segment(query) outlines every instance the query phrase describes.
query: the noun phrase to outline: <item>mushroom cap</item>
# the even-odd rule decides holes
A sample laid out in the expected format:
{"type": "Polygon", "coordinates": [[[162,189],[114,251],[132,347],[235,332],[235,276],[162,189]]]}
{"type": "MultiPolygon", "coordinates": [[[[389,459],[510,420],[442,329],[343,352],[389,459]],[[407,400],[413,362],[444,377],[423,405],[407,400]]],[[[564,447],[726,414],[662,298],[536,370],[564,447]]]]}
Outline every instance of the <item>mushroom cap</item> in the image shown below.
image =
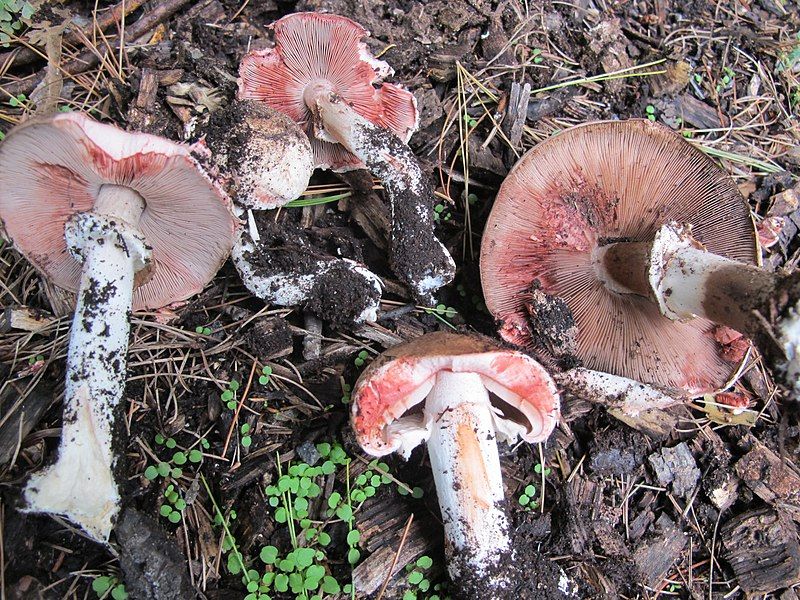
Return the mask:
{"type": "Polygon", "coordinates": [[[204,140],[213,154],[214,162],[232,179],[229,191],[238,203],[246,207],[261,210],[277,208],[299,197],[306,189],[314,169],[312,149],[308,137],[296,122],[287,115],[271,108],[263,103],[251,100],[235,101],[226,111],[215,111],[204,140]]]}
{"type": "Polygon", "coordinates": [[[375,124],[390,130],[406,143],[418,125],[418,113],[414,95],[400,86],[379,82],[393,72],[388,64],[372,57],[362,40],[369,33],[362,26],[343,16],[307,12],[290,14],[272,24],[275,46],[270,49],[251,52],[242,59],[239,72],[239,98],[263,101],[271,107],[288,115],[302,126],[311,141],[315,166],[341,172],[365,167],[361,161],[339,144],[317,139],[314,134],[313,117],[304,100],[306,86],[316,84],[336,93],[360,115],[375,124]]]}
{"type": "Polygon", "coordinates": [[[460,373],[474,373],[479,375],[487,389],[503,401],[495,415],[495,421],[512,420],[523,427],[510,428],[528,442],[543,441],[548,437],[557,423],[560,407],[560,402],[555,384],[545,369],[533,359],[523,353],[502,348],[487,338],[446,332],[434,332],[391,348],[383,353],[365,369],[354,387],[351,421],[358,440],[364,450],[374,455],[386,455],[403,446],[402,435],[386,428],[424,399],[432,388],[437,373],[444,370],[460,373]]]}
{"type": "Polygon", "coordinates": [[[501,187],[483,234],[480,263],[482,284],[488,309],[500,321],[502,338],[521,346],[538,345],[526,318],[527,302],[532,293],[558,298],[567,305],[576,326],[573,355],[587,367],[649,383],[699,393],[718,388],[732,375],[733,366],[721,358],[712,322],[698,318],[685,322],[672,321],[660,314],[657,304],[639,296],[610,292],[600,280],[593,264],[593,253],[600,245],[618,241],[651,241],[661,225],[673,221],[692,225],[692,235],[711,252],[752,265],[756,260],[756,238],[748,207],[733,181],[705,154],[665,127],[643,120],[591,123],[567,129],[530,150],[511,171],[501,187]]]}
{"type": "Polygon", "coordinates": [[[99,123],[80,113],[63,113],[45,120],[32,120],[14,129],[0,146],[0,217],[6,232],[20,251],[56,285],[71,291],[78,291],[82,266],[67,249],[64,234],[65,223],[74,213],[92,210],[101,185],[112,184],[127,187],[140,194],[146,205],[138,223],[133,223],[152,248],[152,262],[149,278],[133,292],[133,309],[158,308],[189,297],[198,292],[211,280],[227,257],[234,241],[238,223],[231,211],[230,200],[205,174],[190,153],[190,147],[152,135],[126,132],[114,126],[99,123]]]}

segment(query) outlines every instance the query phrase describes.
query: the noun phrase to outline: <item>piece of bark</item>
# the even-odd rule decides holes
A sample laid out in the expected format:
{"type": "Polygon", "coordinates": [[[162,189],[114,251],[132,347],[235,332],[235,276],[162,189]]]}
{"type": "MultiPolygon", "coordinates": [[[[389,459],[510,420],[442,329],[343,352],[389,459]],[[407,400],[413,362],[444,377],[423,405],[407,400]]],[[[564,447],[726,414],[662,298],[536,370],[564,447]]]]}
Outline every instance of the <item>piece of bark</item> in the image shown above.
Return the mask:
{"type": "Polygon", "coordinates": [[[686,443],[682,442],[672,448],[662,447],[660,451],[649,456],[648,460],[654,471],[659,484],[665,487],[671,483],[674,494],[688,498],[694,490],[700,477],[701,473],[697,466],[693,456],[686,443]]]}
{"type": "Polygon", "coordinates": [[[431,552],[439,545],[442,536],[440,530],[432,522],[414,520],[411,524],[394,568],[391,568],[399,547],[407,521],[411,513],[406,504],[397,500],[376,502],[360,511],[357,520],[357,525],[362,537],[363,547],[371,553],[369,557],[360,563],[353,571],[353,581],[359,597],[366,597],[378,591],[388,576],[392,578],[408,564],[421,555],[431,552]]]}
{"type": "Polygon", "coordinates": [[[55,398],[55,386],[49,378],[40,380],[33,389],[26,392],[26,386],[31,384],[32,378],[27,378],[11,382],[5,386],[5,392],[0,399],[0,465],[6,464],[14,457],[17,447],[37,425],[40,419],[55,398]]]}
{"type": "Polygon", "coordinates": [[[685,535],[667,515],[663,514],[656,522],[656,532],[638,547],[634,555],[634,560],[644,583],[653,589],[663,580],[674,564],[680,557],[688,541],[685,535]]]}
{"type": "Polygon", "coordinates": [[[195,598],[196,594],[189,581],[185,557],[172,537],[167,535],[152,518],[148,517],[132,508],[127,508],[115,528],[119,549],[119,559],[129,596],[141,600],[170,600],[195,598]]]}
{"type": "Polygon", "coordinates": [[[379,325],[370,323],[361,326],[353,331],[354,335],[379,343],[383,348],[387,349],[403,342],[403,339],[389,330],[379,325]]]}
{"type": "Polygon", "coordinates": [[[790,465],[788,461],[782,461],[780,457],[760,442],[756,441],[753,448],[741,459],[736,463],[735,468],[736,473],[747,486],[764,501],[772,505],[777,509],[785,512],[796,521],[800,521],[800,476],[790,465]]]}
{"type": "Polygon", "coordinates": [[[747,594],[766,594],[779,589],[789,587],[800,582],[800,545],[798,544],[796,528],[788,516],[769,508],[764,508],[739,515],[723,527],[720,533],[724,557],[734,570],[738,583],[747,594]]]}
{"type": "Polygon", "coordinates": [[[293,350],[293,343],[291,330],[285,320],[279,317],[271,317],[257,320],[250,330],[244,335],[248,350],[257,357],[262,363],[291,354],[293,350]]]}
{"type": "Polygon", "coordinates": [[[502,125],[502,129],[511,144],[512,148],[517,148],[520,142],[527,117],[528,107],[531,96],[531,86],[528,82],[521,86],[517,82],[513,82],[510,91],[508,103],[502,125]]]}
{"type": "Polygon", "coordinates": [[[319,358],[321,353],[322,336],[323,322],[315,316],[309,313],[304,313],[304,320],[306,331],[303,341],[303,358],[308,361],[319,358]]]}
{"type": "Polygon", "coordinates": [[[383,202],[378,194],[372,189],[373,183],[372,177],[366,171],[354,171],[338,174],[352,189],[352,196],[339,204],[342,209],[349,208],[351,217],[359,226],[378,249],[385,250],[388,246],[388,238],[390,227],[390,218],[389,207],[383,202]]]}
{"type": "Polygon", "coordinates": [[[23,306],[17,307],[7,307],[0,315],[0,333],[7,333],[14,329],[35,333],[39,332],[45,329],[54,322],[54,318],[50,315],[43,311],[23,306]]]}
{"type": "Polygon", "coordinates": [[[676,112],[683,120],[683,122],[695,127],[702,129],[709,129],[718,128],[722,126],[727,127],[727,123],[720,123],[720,116],[713,108],[700,100],[690,93],[686,93],[676,98],[676,112]]]}

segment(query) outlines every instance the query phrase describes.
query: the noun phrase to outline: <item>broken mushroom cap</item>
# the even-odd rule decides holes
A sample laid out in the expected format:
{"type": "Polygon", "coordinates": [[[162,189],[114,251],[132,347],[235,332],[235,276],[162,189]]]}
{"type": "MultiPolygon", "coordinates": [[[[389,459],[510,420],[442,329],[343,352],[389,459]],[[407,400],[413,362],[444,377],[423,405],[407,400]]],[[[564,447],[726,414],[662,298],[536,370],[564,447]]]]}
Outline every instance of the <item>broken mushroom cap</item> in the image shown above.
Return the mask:
{"type": "Polygon", "coordinates": [[[234,101],[227,110],[215,112],[212,116],[204,139],[231,195],[239,205],[258,210],[273,209],[284,205],[300,196],[306,189],[313,171],[313,155],[310,141],[299,125],[286,115],[267,106],[263,103],[250,100],[234,101]]]}
{"type": "Polygon", "coordinates": [[[342,172],[363,167],[363,162],[339,144],[314,138],[313,114],[303,98],[307,91],[311,94],[324,90],[337,94],[360,115],[375,124],[389,130],[406,143],[418,126],[418,112],[414,95],[399,86],[380,82],[393,72],[388,64],[372,57],[362,40],[368,33],[363,27],[351,20],[337,15],[313,13],[295,13],[284,17],[272,24],[275,46],[270,49],[248,53],[242,60],[239,73],[239,98],[261,101],[291,117],[303,127],[311,141],[316,166],[342,172]]]}
{"type": "Polygon", "coordinates": [[[493,418],[497,433],[509,441],[519,437],[529,442],[540,442],[548,437],[557,423],[559,412],[559,399],[555,385],[543,367],[527,355],[502,348],[483,337],[436,332],[388,349],[363,372],[353,390],[352,422],[358,441],[365,451],[375,456],[382,456],[398,450],[405,455],[429,436],[431,424],[423,422],[421,415],[413,410],[430,392],[440,371],[478,374],[487,390],[494,395],[493,418]]]}
{"type": "Polygon", "coordinates": [[[566,130],[533,148],[514,167],[502,185],[486,225],[481,252],[481,279],[488,309],[499,320],[503,339],[561,360],[648,383],[700,393],[720,387],[733,373],[735,366],[721,358],[712,322],[699,318],[680,323],[661,316],[658,306],[642,296],[613,292],[613,284],[603,276],[602,247],[618,241],[651,241],[661,226],[672,221],[689,224],[696,239],[710,252],[752,265],[756,260],[756,239],[748,207],[732,180],[706,155],[667,128],[644,120],[591,123],[566,130]]]}
{"type": "Polygon", "coordinates": [[[20,251],[57,286],[73,291],[78,290],[82,266],[67,250],[64,234],[65,224],[73,214],[91,210],[103,185],[118,185],[132,189],[144,199],[145,207],[138,222],[131,224],[139,231],[152,249],[152,263],[147,280],[133,292],[133,309],[159,308],[197,293],[211,280],[228,255],[234,241],[237,224],[228,198],[205,174],[186,146],[152,135],[126,132],[113,126],[99,123],[82,114],[74,112],[61,114],[46,120],[33,120],[14,129],[0,147],[0,190],[0,212],[6,232],[20,251]]]}

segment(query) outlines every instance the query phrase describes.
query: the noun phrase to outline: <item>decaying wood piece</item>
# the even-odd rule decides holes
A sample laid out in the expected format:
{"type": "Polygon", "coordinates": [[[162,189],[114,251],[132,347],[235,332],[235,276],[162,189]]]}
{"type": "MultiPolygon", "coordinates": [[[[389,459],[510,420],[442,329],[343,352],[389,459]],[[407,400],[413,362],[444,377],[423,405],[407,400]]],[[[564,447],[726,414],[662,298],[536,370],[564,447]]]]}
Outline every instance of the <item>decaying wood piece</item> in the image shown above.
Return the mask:
{"type": "Polygon", "coordinates": [[[675,563],[681,556],[688,542],[687,537],[665,513],[656,522],[656,531],[653,536],[648,539],[638,547],[634,554],[634,560],[644,583],[651,587],[656,587],[665,577],[675,563]]]}
{"type": "MultiPolygon", "coordinates": [[[[410,512],[408,506],[404,502],[383,500],[364,507],[357,515],[357,526],[362,535],[363,545],[370,555],[353,570],[353,581],[358,597],[366,597],[378,591],[390,573],[392,578],[418,557],[435,550],[442,536],[434,524],[417,514],[409,527],[399,555],[397,553],[410,512]],[[392,567],[396,554],[397,560],[392,567]]],[[[390,583],[385,597],[392,597],[389,593],[394,586],[390,583]]]]}
{"type": "Polygon", "coordinates": [[[795,526],[786,514],[769,508],[764,508],[739,515],[723,527],[719,535],[724,549],[723,556],[734,570],[738,583],[747,594],[764,594],[800,583],[800,547],[795,526]]]}
{"type": "Polygon", "coordinates": [[[53,317],[43,311],[23,306],[18,307],[7,307],[0,315],[0,333],[6,333],[14,329],[37,333],[49,327],[54,321],[53,317]]]}
{"type": "Polygon", "coordinates": [[[517,82],[513,82],[512,84],[505,116],[502,123],[502,129],[510,143],[511,147],[516,148],[520,142],[526,120],[531,94],[531,86],[528,82],[521,86],[517,82]]]}
{"type": "Polygon", "coordinates": [[[788,461],[784,461],[761,442],[755,441],[754,448],[735,464],[735,472],[753,492],[763,500],[772,505],[779,511],[784,512],[796,521],[800,521],[800,476],[788,461]]]}

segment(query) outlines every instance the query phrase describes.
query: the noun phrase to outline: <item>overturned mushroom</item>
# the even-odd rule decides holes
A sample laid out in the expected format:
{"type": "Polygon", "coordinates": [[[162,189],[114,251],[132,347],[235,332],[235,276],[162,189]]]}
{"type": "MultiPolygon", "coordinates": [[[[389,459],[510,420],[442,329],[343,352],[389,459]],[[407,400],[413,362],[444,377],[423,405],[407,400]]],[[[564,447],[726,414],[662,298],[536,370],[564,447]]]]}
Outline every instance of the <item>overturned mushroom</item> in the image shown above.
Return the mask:
{"type": "Polygon", "coordinates": [[[203,139],[212,153],[210,157],[229,193],[247,209],[248,227],[243,229],[232,251],[232,258],[245,286],[253,294],[264,301],[283,306],[304,306],[336,326],[376,320],[382,289],[380,279],[357,262],[316,251],[305,239],[302,229],[292,229],[293,239],[285,239],[274,222],[274,214],[252,212],[279,207],[300,196],[306,190],[313,168],[312,148],[307,136],[292,119],[260,102],[243,100],[234,102],[228,109],[212,115],[203,139]],[[342,299],[342,290],[348,296],[342,299]]]}
{"type": "Polygon", "coordinates": [[[366,166],[382,179],[391,203],[392,225],[390,258],[393,270],[410,287],[418,301],[431,304],[435,291],[451,281],[455,272],[453,260],[434,234],[433,191],[416,158],[405,144],[417,125],[417,109],[413,95],[398,86],[378,82],[392,72],[387,64],[370,56],[362,39],[368,33],[361,26],[344,17],[314,13],[297,13],[286,16],[273,24],[275,47],[245,55],[240,67],[239,94],[241,98],[259,100],[287,114],[304,126],[312,140],[317,165],[340,171],[366,166]]]}
{"type": "Polygon", "coordinates": [[[301,306],[336,327],[376,320],[382,292],[381,280],[360,263],[350,258],[336,258],[330,253],[324,253],[313,244],[307,231],[287,222],[276,223],[271,212],[259,212],[254,217],[255,228],[259,233],[259,241],[254,243],[251,232],[244,231],[232,251],[232,259],[247,289],[261,299],[282,306],[301,306]]]}
{"type": "Polygon", "coordinates": [[[125,389],[129,315],[132,309],[157,308],[195,294],[211,279],[230,252],[237,224],[226,196],[204,174],[186,146],[147,134],[131,134],[76,113],[65,113],[46,120],[31,121],[12,130],[0,148],[0,219],[15,245],[53,284],[79,293],[69,344],[62,433],[57,463],[32,476],[25,489],[26,510],[64,515],[98,541],[107,542],[119,505],[120,496],[112,472],[116,460],[112,448],[114,413],[125,389]]]}
{"type": "MultiPolygon", "coordinates": [[[[509,341],[541,351],[568,367],[580,362],[587,367],[669,388],[700,394],[723,386],[736,369],[723,358],[713,321],[725,323],[752,336],[769,353],[771,343],[762,341],[756,321],[783,322],[778,337],[797,340],[797,292],[778,293],[794,281],[769,274],[756,267],[757,252],[755,233],[748,207],[732,181],[709,158],[670,130],[643,120],[593,123],[572,128],[536,146],[516,165],[503,184],[487,223],[481,250],[481,275],[487,306],[501,324],[501,335],[509,341]],[[651,281],[662,289],[665,307],[659,308],[658,293],[650,289],[651,281]],[[540,319],[552,324],[549,331],[537,326],[540,319]]],[[[797,364],[797,348],[792,341],[783,344],[784,364],[797,364]]]]}
{"type": "Polygon", "coordinates": [[[509,535],[496,437],[510,441],[520,438],[529,442],[540,442],[548,437],[556,424],[559,412],[559,399],[553,381],[540,365],[524,354],[500,348],[486,338],[446,333],[432,333],[392,348],[384,353],[363,372],[353,391],[352,424],[360,444],[365,451],[377,457],[396,451],[407,457],[413,448],[426,440],[445,529],[448,569],[452,580],[465,598],[503,598],[519,576],[509,535]]]}
{"type": "Polygon", "coordinates": [[[244,100],[234,102],[224,111],[220,110],[213,114],[206,129],[203,140],[211,151],[213,161],[220,171],[221,177],[236,202],[247,208],[260,210],[277,208],[299,197],[307,188],[314,168],[311,144],[307,136],[291,118],[259,102],[244,100]]]}

